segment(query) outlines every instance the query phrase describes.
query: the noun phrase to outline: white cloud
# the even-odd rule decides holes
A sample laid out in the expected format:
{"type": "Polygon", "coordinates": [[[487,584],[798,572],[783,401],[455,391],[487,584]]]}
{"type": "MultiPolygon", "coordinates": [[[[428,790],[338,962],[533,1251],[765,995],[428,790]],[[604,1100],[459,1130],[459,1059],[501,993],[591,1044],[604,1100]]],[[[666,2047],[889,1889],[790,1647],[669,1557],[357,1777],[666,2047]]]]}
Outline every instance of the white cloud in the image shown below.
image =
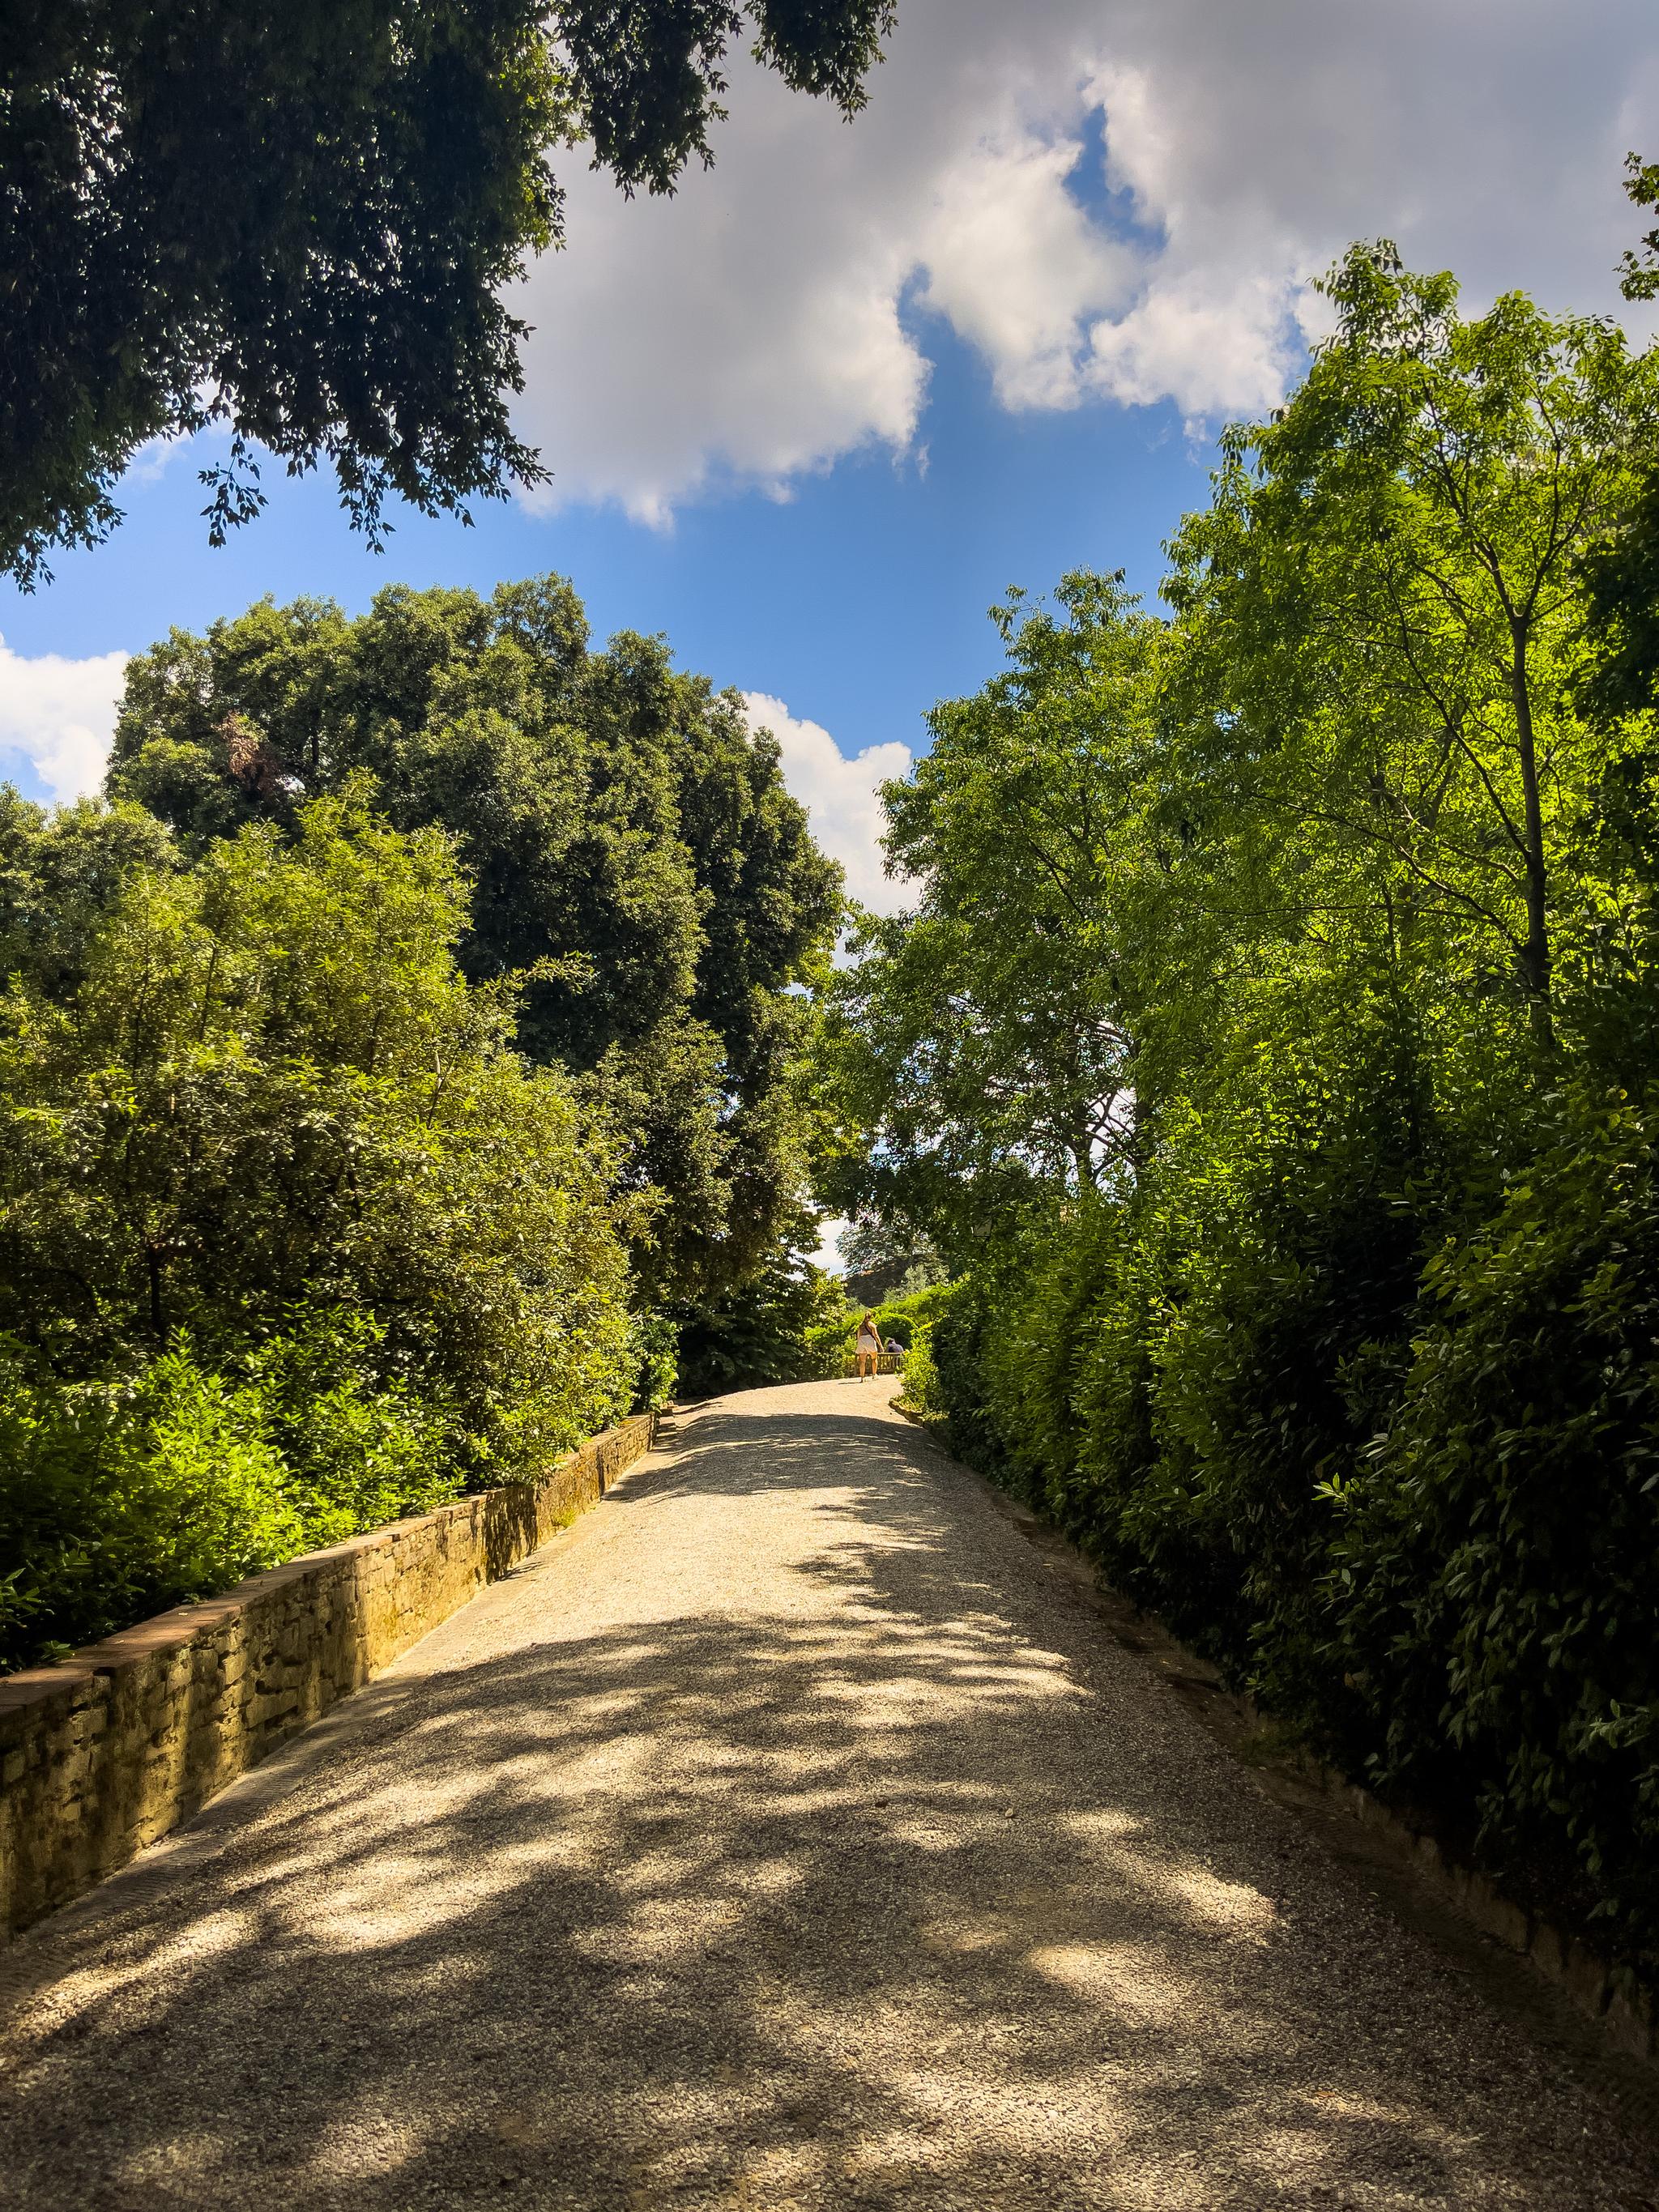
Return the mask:
{"type": "Polygon", "coordinates": [[[751,727],[769,730],[779,742],[785,784],[806,809],[817,844],[845,868],[848,895],[875,911],[893,914],[909,903],[905,881],[885,877],[879,841],[884,824],[877,788],[882,782],[903,777],[912,764],[911,750],[899,740],[872,745],[852,758],[843,755],[827,730],[817,723],[794,717],[781,701],[760,693],[747,693],[743,699],[751,727]]]}
{"type": "Polygon", "coordinates": [[[0,770],[8,760],[26,762],[34,779],[52,800],[68,800],[98,790],[109,754],[128,654],[118,650],[78,660],[53,654],[25,658],[0,641],[0,770]]]}
{"type": "Polygon", "coordinates": [[[1188,420],[1267,410],[1279,400],[1292,374],[1299,352],[1297,289],[1286,279],[1259,275],[1219,279],[1192,270],[1147,289],[1143,297],[1122,317],[1101,319],[1092,326],[1086,380],[1101,395],[1132,404],[1149,405],[1166,398],[1174,400],[1188,420]]]}
{"type": "Polygon", "coordinates": [[[521,421],[557,473],[544,503],[608,500],[661,524],[679,502],[736,481],[786,494],[793,479],[872,446],[915,458],[926,399],[931,314],[976,350],[1009,409],[1173,401],[1188,417],[1208,419],[1270,405],[1301,358],[1306,283],[1353,237],[1390,234],[1413,263],[1458,269],[1474,301],[1519,283],[1556,307],[1615,307],[1614,262],[1639,228],[1620,186],[1626,149],[1659,149],[1659,15],[1645,0],[1374,0],[1364,8],[1317,0],[904,0],[889,61],[872,75],[870,107],[851,125],[745,64],[737,65],[714,171],[690,174],[674,200],[624,202],[603,177],[568,174],[568,249],[537,265],[520,304],[533,324],[521,421]]]}
{"type": "Polygon", "coordinates": [[[1137,288],[1133,251],[1105,236],[1066,189],[1085,152],[1077,137],[1045,138],[1016,126],[980,143],[939,181],[933,216],[920,243],[928,276],[921,297],[988,359],[999,398],[1010,407],[1066,405],[1079,397],[1079,322],[1086,311],[1121,305],[1137,288]]]}
{"type": "Polygon", "coordinates": [[[535,506],[579,497],[616,499],[640,520],[665,521],[673,503],[732,473],[781,489],[792,477],[872,441],[902,447],[918,420],[927,367],[901,326],[897,301],[907,274],[905,247],[861,202],[852,133],[824,137],[823,116],[807,118],[815,154],[811,181],[793,172],[792,132],[802,105],[770,80],[744,83],[745,134],[728,143],[719,191],[705,191],[699,175],[675,199],[623,199],[605,179],[582,173],[567,179],[568,247],[538,265],[521,306],[534,325],[520,421],[558,473],[535,506]]]}

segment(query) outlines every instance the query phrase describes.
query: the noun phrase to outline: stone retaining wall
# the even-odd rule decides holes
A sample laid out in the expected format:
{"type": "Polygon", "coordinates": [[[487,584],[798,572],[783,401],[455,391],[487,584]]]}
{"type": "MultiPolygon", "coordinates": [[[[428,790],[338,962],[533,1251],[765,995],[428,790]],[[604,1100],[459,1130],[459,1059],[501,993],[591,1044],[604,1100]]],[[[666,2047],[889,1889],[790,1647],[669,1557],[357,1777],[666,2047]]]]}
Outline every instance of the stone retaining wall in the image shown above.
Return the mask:
{"type": "Polygon", "coordinates": [[[501,1486],[276,1567],[217,1597],[178,1607],[82,1650],[63,1664],[0,1678],[0,1942],[89,1887],[264,1757],[282,1739],[319,1717],[591,1505],[653,1442],[654,1417],[643,1414],[585,1443],[538,1481],[501,1486]]]}

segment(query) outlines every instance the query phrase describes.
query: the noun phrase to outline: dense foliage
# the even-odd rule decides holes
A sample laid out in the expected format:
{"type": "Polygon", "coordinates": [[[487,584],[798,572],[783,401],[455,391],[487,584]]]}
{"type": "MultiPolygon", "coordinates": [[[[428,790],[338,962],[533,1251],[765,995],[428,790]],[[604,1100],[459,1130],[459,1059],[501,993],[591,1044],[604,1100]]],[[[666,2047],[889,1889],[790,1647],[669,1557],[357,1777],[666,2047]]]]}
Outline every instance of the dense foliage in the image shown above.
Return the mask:
{"type": "Polygon", "coordinates": [[[849,1279],[866,1277],[890,1279],[896,1284],[917,1270],[943,1276],[938,1256],[925,1234],[901,1218],[888,1218],[867,1210],[848,1222],[838,1238],[838,1250],[843,1273],[849,1279]]]}
{"type": "Polygon", "coordinates": [[[839,1285],[799,1251],[786,1246],[772,1256],[754,1279],[678,1314],[678,1386],[682,1395],[696,1399],[738,1389],[814,1379],[828,1371],[819,1340],[827,1321],[839,1322],[843,1304],[839,1285]]]}
{"type": "Polygon", "coordinates": [[[528,257],[558,240],[562,198],[548,162],[559,144],[579,144],[626,190],[671,191],[688,160],[708,160],[730,42],[752,29],[754,56],[793,86],[854,112],[893,15],[889,0],[679,0],[671,8],[641,0],[290,0],[277,9],[216,0],[157,8],[143,0],[12,0],[0,64],[0,568],[32,584],[51,545],[94,543],[117,521],[112,486],[143,441],[222,422],[234,432],[228,463],[205,472],[215,539],[262,505],[254,441],[296,471],[328,459],[354,522],[377,534],[388,493],[429,511],[545,474],[509,424],[524,325],[501,302],[528,257]]]}
{"type": "Polygon", "coordinates": [[[475,885],[459,958],[475,981],[525,974],[517,1038],[532,1059],[568,1070],[625,1139],[627,1181],[665,1195],[641,1267],[653,1293],[679,1302],[728,1295],[770,1260],[799,1206],[803,1161],[795,1073],[811,1012],[796,987],[821,972],[840,909],[839,873],[811,842],[804,811],[784,790],[774,742],[750,732],[738,702],[674,669],[662,641],[623,634],[597,652],[570,586],[555,577],[500,587],[487,602],[470,591],[388,589],[356,621],[329,603],[262,604],[197,637],[179,631],[130,665],[107,787],[168,823],[191,854],[255,821],[289,829],[306,800],[362,778],[376,807],[399,830],[447,829],[475,885]]]}
{"type": "MultiPolygon", "coordinates": [[[[848,1300],[842,1285],[834,1298],[827,1298],[808,1332],[808,1375],[830,1378],[852,1372],[858,1326],[866,1311],[872,1316],[884,1349],[893,1341],[908,1360],[913,1346],[923,1340],[935,1314],[950,1292],[944,1282],[928,1281],[902,1287],[872,1307],[857,1299],[848,1300]]],[[[926,1276],[933,1271],[923,1267],[917,1273],[926,1276]]]]}
{"type": "Polygon", "coordinates": [[[1510,1873],[1599,1919],[1630,1953],[1659,1960],[1659,1243],[1655,1241],[1659,1036],[1652,667],[1594,624],[1595,565],[1639,519],[1659,416],[1659,366],[1601,322],[1548,318],[1516,295],[1466,321],[1450,278],[1411,276],[1385,251],[1353,252],[1330,280],[1338,325],[1279,416],[1227,434],[1212,501],[1172,541],[1168,621],[1145,615],[1112,579],[1068,579],[1054,610],[1006,609],[1007,669],[977,695],[936,711],[932,755],[887,794],[891,855],[922,887],[914,915],[868,924],[830,1041],[845,1130],[876,1129],[871,1167],[844,1142],[832,1192],[921,1222],[969,1279],[943,1294],[908,1385],[970,1455],[1025,1492],[1327,1755],[1420,1808],[1510,1873]],[[1628,654],[1622,691],[1606,680],[1613,645],[1628,654]]]}
{"type": "MultiPolygon", "coordinates": [[[[1582,688],[1589,711],[1608,717],[1637,714],[1659,706],[1659,457],[1647,455],[1637,489],[1609,529],[1587,552],[1580,568],[1586,599],[1586,626],[1596,648],[1582,688]]],[[[1638,302],[1659,299],[1659,227],[1624,258],[1622,289],[1626,298],[1638,302]]],[[[1626,191],[1637,206],[1659,208],[1659,163],[1644,164],[1633,154],[1629,158],[1626,191]]]]}
{"type": "Polygon", "coordinates": [[[532,1470],[629,1406],[641,1365],[628,1307],[628,1237],[641,1203],[618,1193],[614,1152],[558,1073],[528,1066],[514,1049],[512,988],[470,986],[455,964],[466,890],[442,836],[390,830],[351,793],[300,808],[290,833],[252,823],[185,868],[161,828],[133,810],[81,808],[49,819],[13,799],[3,825],[3,896],[13,972],[0,1007],[0,1660],[37,1644],[76,1640],[141,1610],[488,1480],[532,1470]]]}
{"type": "Polygon", "coordinates": [[[528,1474],[633,1405],[815,1372],[809,1334],[835,1296],[801,1255],[815,1235],[801,1201],[814,1108],[803,1068],[841,889],[781,779],[777,746],[703,681],[675,672],[661,641],[624,635],[596,653],[570,587],[554,578],[495,592],[388,591],[356,622],[326,604],[263,605],[198,638],[180,633],[131,662],[105,803],[42,812],[0,797],[0,1667],[87,1638],[155,1607],[483,1483],[528,1474]]]}

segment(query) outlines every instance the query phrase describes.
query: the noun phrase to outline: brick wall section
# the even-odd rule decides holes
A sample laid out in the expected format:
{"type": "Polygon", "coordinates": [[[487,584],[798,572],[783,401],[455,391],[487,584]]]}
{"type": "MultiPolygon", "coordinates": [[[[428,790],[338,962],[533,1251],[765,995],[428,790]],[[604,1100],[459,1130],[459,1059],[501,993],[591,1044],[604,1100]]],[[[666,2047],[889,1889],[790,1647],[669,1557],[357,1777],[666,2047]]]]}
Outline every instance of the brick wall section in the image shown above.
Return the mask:
{"type": "Polygon", "coordinates": [[[94,1885],[263,1758],[289,1734],[312,1723],[594,1503],[653,1439],[653,1417],[643,1414],[587,1442],[536,1482],[501,1486],[276,1567],[217,1597],[180,1607],[81,1651],[61,1665],[0,1678],[0,1942],[94,1885]]]}

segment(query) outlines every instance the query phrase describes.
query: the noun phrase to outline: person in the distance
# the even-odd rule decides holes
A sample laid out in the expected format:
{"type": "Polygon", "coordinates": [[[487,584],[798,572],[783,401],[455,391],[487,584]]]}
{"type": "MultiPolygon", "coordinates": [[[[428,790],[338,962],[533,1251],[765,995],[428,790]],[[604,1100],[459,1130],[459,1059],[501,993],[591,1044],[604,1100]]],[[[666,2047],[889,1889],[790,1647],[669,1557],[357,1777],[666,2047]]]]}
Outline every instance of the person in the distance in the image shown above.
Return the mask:
{"type": "Polygon", "coordinates": [[[860,1322],[855,1341],[856,1373],[858,1379],[865,1379],[866,1374],[872,1377],[878,1373],[881,1346],[879,1335],[872,1313],[866,1312],[860,1322]]]}

